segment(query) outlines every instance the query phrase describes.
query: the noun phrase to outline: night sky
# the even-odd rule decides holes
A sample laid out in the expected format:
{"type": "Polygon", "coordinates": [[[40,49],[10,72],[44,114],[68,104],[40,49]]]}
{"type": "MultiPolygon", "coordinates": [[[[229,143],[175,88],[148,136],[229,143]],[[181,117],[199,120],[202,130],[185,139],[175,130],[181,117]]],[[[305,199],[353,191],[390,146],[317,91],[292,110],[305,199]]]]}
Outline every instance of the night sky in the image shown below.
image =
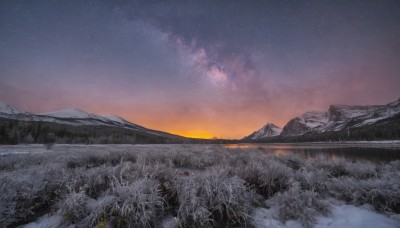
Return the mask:
{"type": "Polygon", "coordinates": [[[205,0],[193,1],[80,1],[0,0],[0,100],[24,110],[36,113],[74,107],[101,114],[116,114],[128,120],[146,127],[188,136],[207,137],[242,138],[269,122],[282,126],[294,116],[313,110],[327,110],[330,104],[384,104],[400,98],[400,1],[377,0],[373,1],[209,1],[205,0]]]}

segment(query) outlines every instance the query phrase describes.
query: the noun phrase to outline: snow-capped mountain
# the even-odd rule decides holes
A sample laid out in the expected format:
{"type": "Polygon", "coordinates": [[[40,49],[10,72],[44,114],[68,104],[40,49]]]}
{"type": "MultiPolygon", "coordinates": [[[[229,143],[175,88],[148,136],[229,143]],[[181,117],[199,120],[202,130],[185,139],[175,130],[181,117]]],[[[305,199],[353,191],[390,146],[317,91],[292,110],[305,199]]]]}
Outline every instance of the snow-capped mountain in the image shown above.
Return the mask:
{"type": "Polygon", "coordinates": [[[6,104],[1,101],[0,102],[0,114],[7,115],[13,115],[20,114],[25,113],[11,106],[6,104]]]}
{"type": "Polygon", "coordinates": [[[0,101],[0,118],[19,120],[24,121],[47,122],[52,123],[68,125],[73,126],[99,126],[114,127],[137,131],[153,135],[170,137],[174,135],[168,133],[155,130],[148,129],[144,127],[130,122],[118,116],[114,115],[108,116],[104,116],[92,113],[87,112],[78,108],[71,108],[54,111],[45,113],[35,114],[30,113],[21,111],[15,108],[0,101]]]}
{"type": "MultiPolygon", "coordinates": [[[[41,113],[37,116],[48,117],[52,117],[56,121],[62,121],[69,120],[75,122],[73,123],[88,125],[112,125],[123,126],[127,124],[135,125],[124,120],[120,117],[114,115],[112,118],[105,116],[97,115],[99,114],[90,113],[78,108],[67,108],[69,109],[64,109],[51,112],[41,113]]],[[[134,126],[139,126],[138,124],[134,126]]]]}
{"type": "Polygon", "coordinates": [[[40,115],[49,116],[59,118],[67,118],[86,119],[100,119],[105,120],[107,119],[103,117],[98,115],[89,113],[82,110],[78,108],[67,108],[69,109],[64,109],[51,112],[43,113],[38,114],[40,115]]]}
{"type": "Polygon", "coordinates": [[[102,116],[102,117],[107,119],[108,121],[112,121],[113,123],[114,124],[122,126],[128,126],[137,129],[147,129],[141,126],[130,122],[124,119],[123,118],[116,115],[104,115],[106,116],[102,116]]]}
{"type": "Polygon", "coordinates": [[[331,105],[327,112],[314,112],[306,113],[289,121],[284,127],[281,134],[283,136],[291,136],[302,135],[306,133],[319,133],[331,131],[339,131],[344,129],[363,126],[387,119],[400,114],[400,99],[385,105],[362,106],[336,105],[331,105]]]}
{"type": "Polygon", "coordinates": [[[116,115],[106,115],[108,116],[103,116],[106,118],[112,121],[117,122],[123,124],[125,124],[127,121],[120,117],[116,115]]]}
{"type": "Polygon", "coordinates": [[[243,140],[255,140],[266,139],[277,136],[287,137],[288,136],[298,136],[306,134],[315,134],[327,132],[333,132],[360,127],[377,123],[386,123],[392,120],[391,119],[400,117],[400,99],[385,105],[368,105],[364,106],[358,105],[331,105],[327,112],[321,112],[315,111],[311,112],[307,112],[302,115],[292,119],[281,129],[272,124],[267,124],[262,128],[248,136],[244,137],[243,140]]]}
{"type": "Polygon", "coordinates": [[[328,121],[328,117],[326,113],[320,112],[308,112],[304,114],[289,121],[284,127],[281,134],[287,136],[296,135],[300,135],[312,129],[318,128],[325,125],[328,121]]]}
{"type": "Polygon", "coordinates": [[[260,139],[277,136],[281,134],[282,128],[280,128],[277,126],[271,123],[268,123],[260,129],[245,137],[244,140],[255,140],[260,139]]]}

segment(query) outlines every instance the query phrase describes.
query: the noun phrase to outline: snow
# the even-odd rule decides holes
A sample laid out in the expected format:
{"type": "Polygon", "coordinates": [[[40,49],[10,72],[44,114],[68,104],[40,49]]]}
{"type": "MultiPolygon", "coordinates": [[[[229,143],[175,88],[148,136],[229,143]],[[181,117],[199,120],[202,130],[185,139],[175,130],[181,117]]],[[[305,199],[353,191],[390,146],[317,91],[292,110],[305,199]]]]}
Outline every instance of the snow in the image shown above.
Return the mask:
{"type": "Polygon", "coordinates": [[[267,123],[265,126],[258,130],[253,133],[252,132],[251,139],[258,139],[270,137],[277,136],[281,134],[282,130],[282,128],[280,128],[273,124],[267,123]]]}
{"type": "MultiPolygon", "coordinates": [[[[368,209],[349,205],[342,204],[342,205],[333,206],[332,212],[331,216],[323,217],[318,217],[314,228],[341,228],[345,227],[360,228],[373,228],[377,227],[384,228],[393,228],[400,227],[400,222],[396,220],[390,218],[382,214],[377,213],[368,209]]],[[[274,209],[257,208],[254,212],[252,217],[255,227],[262,228],[266,227],[283,228],[301,228],[303,227],[299,222],[291,220],[290,221],[282,222],[274,218],[274,209]]]]}
{"type": "Polygon", "coordinates": [[[298,222],[291,220],[284,223],[274,218],[274,215],[276,212],[274,208],[267,209],[265,208],[258,208],[256,209],[255,209],[252,215],[252,221],[253,225],[257,228],[303,228],[301,224],[298,222]]]}
{"type": "Polygon", "coordinates": [[[369,124],[372,124],[380,120],[388,118],[400,113],[400,101],[396,101],[385,105],[361,106],[337,105],[332,105],[327,112],[307,112],[297,118],[299,123],[303,125],[309,129],[298,135],[303,134],[311,130],[315,132],[338,131],[342,130],[349,127],[358,127],[369,124]],[[333,116],[335,120],[331,120],[333,116]]]}
{"type": "Polygon", "coordinates": [[[49,228],[58,227],[62,224],[63,220],[63,217],[59,215],[46,215],[33,222],[32,222],[21,227],[26,228],[49,228]]]}
{"type": "Polygon", "coordinates": [[[327,114],[323,112],[317,112],[313,111],[315,112],[308,112],[299,117],[300,123],[304,124],[306,126],[310,129],[314,129],[318,127],[320,127],[327,124],[329,120],[327,114]]]}
{"type": "Polygon", "coordinates": [[[42,115],[60,118],[78,118],[80,119],[93,118],[93,115],[80,109],[76,108],[71,108],[67,109],[64,109],[56,111],[44,113],[39,114],[42,115]]]}
{"type": "MultiPolygon", "coordinates": [[[[175,186],[191,185],[198,186],[203,182],[191,182],[203,178],[215,177],[216,183],[222,182],[231,187],[225,189],[224,184],[218,185],[216,189],[222,187],[222,192],[233,192],[242,191],[245,182],[239,179],[231,180],[227,173],[232,173],[235,178],[246,175],[245,167],[255,167],[252,173],[262,176],[266,180],[270,180],[270,174],[277,173],[285,173],[290,181],[299,181],[317,186],[321,183],[329,183],[336,178],[331,176],[324,172],[312,173],[320,169],[330,170],[329,163],[325,163],[321,166],[316,163],[296,160],[292,157],[282,157],[278,159],[265,154],[260,149],[248,149],[244,150],[226,149],[218,145],[61,145],[57,144],[48,151],[43,145],[28,145],[0,146],[0,155],[2,150],[9,153],[14,150],[19,152],[32,150],[38,152],[27,155],[8,155],[0,158],[2,169],[0,173],[0,179],[4,182],[2,186],[1,208],[7,215],[0,218],[11,218],[14,214],[19,216],[29,213],[30,207],[18,209],[18,214],[14,212],[12,206],[9,202],[18,204],[23,200],[30,201],[27,199],[14,197],[14,192],[17,188],[22,194],[35,197],[39,194],[51,194],[51,192],[43,192],[39,191],[44,184],[51,186],[61,183],[66,186],[74,186],[79,190],[83,185],[92,189],[105,177],[122,177],[123,173],[132,175],[125,175],[130,182],[149,175],[167,174],[165,183],[171,183],[172,189],[179,189],[175,186]],[[286,165],[290,161],[297,161],[305,167],[295,170],[286,165]],[[197,169],[200,163],[203,167],[201,172],[184,172],[189,169],[197,169]],[[120,162],[116,165],[110,162],[102,163],[112,159],[120,162]],[[233,167],[234,162],[246,159],[246,163],[239,162],[233,167]],[[76,185],[77,178],[81,178],[80,185],[76,185]],[[94,156],[98,157],[95,162],[91,165],[94,156]],[[178,166],[174,164],[173,159],[179,162],[178,166]],[[321,174],[322,178],[313,179],[321,174]],[[175,182],[177,178],[184,182],[175,182]],[[130,162],[133,157],[136,163],[130,162]],[[265,168],[269,169],[263,173],[265,168]]],[[[335,194],[336,199],[331,199],[325,194],[313,194],[303,197],[304,189],[293,191],[290,197],[282,196],[272,204],[262,204],[263,198],[246,199],[252,212],[243,209],[243,213],[251,213],[251,217],[247,220],[245,224],[253,224],[257,227],[293,227],[301,228],[304,223],[300,223],[301,216],[307,216],[311,214],[315,220],[308,220],[319,228],[356,227],[399,227],[399,215],[389,213],[390,208],[386,210],[391,217],[371,210],[365,206],[361,207],[351,206],[342,203],[343,197],[336,195],[349,185],[340,183],[336,185],[327,185],[335,194]],[[300,205],[297,212],[301,215],[296,217],[299,221],[292,220],[283,222],[278,220],[277,214],[286,204],[300,205]],[[309,199],[321,200],[332,206],[331,213],[313,213],[326,210],[311,204],[309,208],[291,200],[298,197],[300,202],[308,205],[309,199]],[[264,205],[272,208],[254,208],[254,205],[264,205]],[[320,214],[329,214],[321,217],[320,214]]],[[[383,164],[362,164],[343,161],[342,165],[350,174],[346,180],[359,192],[365,189],[363,183],[381,183],[381,179],[386,179],[386,183],[370,185],[379,192],[389,190],[383,197],[385,204],[397,196],[398,170],[398,162],[383,164]],[[365,180],[360,180],[359,170],[376,173],[365,180]]],[[[69,223],[61,217],[64,212],[61,208],[58,212],[53,209],[50,215],[38,214],[29,218],[37,220],[24,226],[26,227],[66,227],[69,223]]],[[[155,220],[160,223],[155,227],[175,227],[179,221],[187,221],[173,214],[163,214],[155,220]]],[[[107,195],[102,195],[97,198],[85,197],[84,203],[87,213],[96,213],[99,203],[106,199],[107,195]]],[[[241,197],[246,195],[236,195],[228,200],[238,205],[244,205],[241,197]]],[[[65,199],[75,199],[69,195],[59,195],[57,205],[64,205],[65,199]]],[[[186,199],[187,191],[183,188],[179,199],[186,199]]],[[[279,189],[277,194],[282,194],[288,191],[285,187],[279,189]]],[[[354,201],[356,205],[366,204],[363,199],[354,201]]],[[[80,225],[86,224],[88,217],[80,220],[80,225]]],[[[202,200],[195,200],[196,205],[201,205],[202,200]]],[[[75,207],[76,211],[80,211],[80,204],[75,207]]],[[[224,197],[216,197],[216,201],[224,197]]],[[[32,206],[35,200],[30,200],[32,206]]],[[[210,207],[206,210],[215,210],[210,207]]],[[[6,219],[8,223],[12,219],[6,219]]],[[[108,189],[105,193],[109,194],[108,189]]]]}
{"type": "Polygon", "coordinates": [[[315,118],[316,116],[320,116],[325,115],[325,112],[314,111],[310,111],[308,112],[307,112],[302,115],[301,114],[301,118],[307,119],[308,118],[315,118]]]}
{"type": "Polygon", "coordinates": [[[16,119],[24,121],[36,121],[49,122],[69,125],[73,126],[90,125],[94,125],[111,126],[124,128],[137,130],[145,132],[150,134],[164,136],[170,136],[169,134],[162,132],[145,128],[139,125],[129,122],[118,116],[114,115],[107,116],[103,116],[96,114],[87,112],[78,108],[69,108],[56,111],[37,114],[33,114],[25,112],[22,112],[10,106],[5,104],[0,101],[0,117],[3,117],[11,119],[16,119]]]}
{"type": "Polygon", "coordinates": [[[23,113],[23,112],[11,106],[6,104],[1,101],[0,102],[0,113],[3,114],[9,114],[13,115],[23,113]]]}
{"type": "Polygon", "coordinates": [[[124,124],[128,121],[126,121],[122,118],[116,115],[110,115],[108,116],[103,116],[106,118],[112,121],[117,122],[123,124],[124,124]]]}
{"type": "Polygon", "coordinates": [[[400,222],[390,218],[386,216],[364,208],[357,207],[350,205],[340,205],[333,208],[331,217],[319,217],[315,226],[315,228],[340,228],[344,227],[361,228],[374,228],[378,227],[383,228],[393,228],[400,227],[400,222]]]}

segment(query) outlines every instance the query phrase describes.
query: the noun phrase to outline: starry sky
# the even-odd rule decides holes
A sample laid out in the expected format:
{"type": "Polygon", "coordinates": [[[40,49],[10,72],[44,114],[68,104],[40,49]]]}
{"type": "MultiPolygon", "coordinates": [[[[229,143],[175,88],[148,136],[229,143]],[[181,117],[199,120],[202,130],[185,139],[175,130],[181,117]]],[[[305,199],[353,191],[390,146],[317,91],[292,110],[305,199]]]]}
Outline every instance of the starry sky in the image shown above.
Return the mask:
{"type": "Polygon", "coordinates": [[[288,120],[307,111],[328,109],[330,104],[385,104],[400,98],[400,1],[378,0],[292,1],[212,1],[208,0],[156,1],[151,0],[129,1],[60,0],[56,1],[0,0],[0,100],[24,110],[37,113],[73,107],[100,114],[116,114],[128,120],[146,127],[192,137],[242,138],[270,122],[282,127],[288,120]]]}

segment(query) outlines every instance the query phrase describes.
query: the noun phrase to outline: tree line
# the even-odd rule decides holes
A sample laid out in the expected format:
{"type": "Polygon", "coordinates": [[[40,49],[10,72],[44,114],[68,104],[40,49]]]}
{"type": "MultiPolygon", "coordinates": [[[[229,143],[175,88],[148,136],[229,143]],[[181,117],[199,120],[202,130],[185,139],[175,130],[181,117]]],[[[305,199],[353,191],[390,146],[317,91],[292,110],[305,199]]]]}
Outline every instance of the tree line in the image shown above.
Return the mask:
{"type": "Polygon", "coordinates": [[[73,126],[47,122],[33,121],[24,121],[5,119],[0,119],[0,144],[38,143],[54,143],[77,144],[115,144],[158,143],[168,143],[172,140],[164,137],[148,134],[144,132],[135,131],[130,129],[126,129],[108,126],[73,126]]]}

